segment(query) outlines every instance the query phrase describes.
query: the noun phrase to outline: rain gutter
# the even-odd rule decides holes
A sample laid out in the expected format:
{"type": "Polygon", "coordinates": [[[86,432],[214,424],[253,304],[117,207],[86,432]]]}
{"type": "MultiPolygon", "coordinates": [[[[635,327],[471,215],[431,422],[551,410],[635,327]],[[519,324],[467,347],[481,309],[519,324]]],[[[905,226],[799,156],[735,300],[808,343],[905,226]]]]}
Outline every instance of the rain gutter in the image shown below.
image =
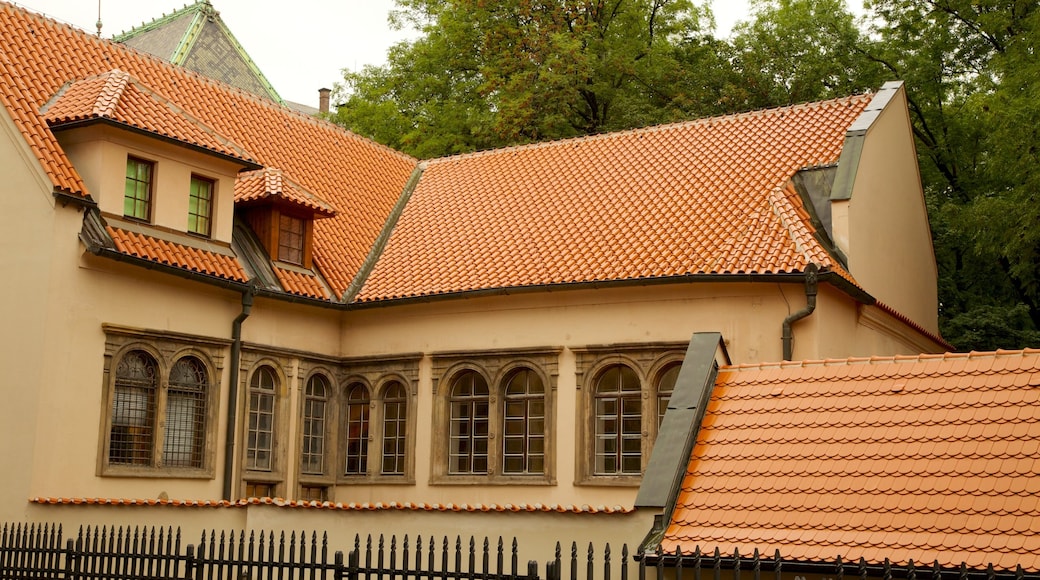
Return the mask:
{"type": "Polygon", "coordinates": [[[816,307],[816,302],[818,290],[818,268],[814,263],[810,263],[806,266],[804,278],[805,284],[806,306],[802,309],[787,316],[782,323],[782,338],[783,360],[787,361],[792,360],[793,352],[793,334],[792,327],[793,323],[805,318],[812,314],[816,307]]]}
{"type": "Polygon", "coordinates": [[[251,283],[242,294],[241,311],[232,324],[231,336],[232,340],[230,359],[228,402],[227,418],[225,438],[225,452],[222,495],[224,500],[231,501],[235,450],[235,442],[238,390],[242,344],[241,330],[242,324],[250,314],[255,293],[255,286],[251,283]]]}

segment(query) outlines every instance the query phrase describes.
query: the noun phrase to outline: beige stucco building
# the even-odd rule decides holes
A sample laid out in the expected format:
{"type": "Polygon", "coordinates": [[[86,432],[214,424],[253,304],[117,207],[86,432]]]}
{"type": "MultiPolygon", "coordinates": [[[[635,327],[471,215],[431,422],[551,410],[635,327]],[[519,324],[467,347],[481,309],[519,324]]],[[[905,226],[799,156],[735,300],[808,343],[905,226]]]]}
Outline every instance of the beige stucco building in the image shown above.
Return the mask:
{"type": "Polygon", "coordinates": [[[720,332],[719,364],[937,352],[949,348],[937,334],[936,271],[903,86],[892,82],[871,95],[421,162],[332,125],[4,3],[0,15],[0,264],[8,279],[0,308],[4,405],[0,411],[5,475],[0,520],[176,523],[188,528],[323,528],[341,536],[406,527],[419,533],[516,534],[535,547],[561,537],[641,539],[651,517],[633,504],[692,333],[720,332]]]}

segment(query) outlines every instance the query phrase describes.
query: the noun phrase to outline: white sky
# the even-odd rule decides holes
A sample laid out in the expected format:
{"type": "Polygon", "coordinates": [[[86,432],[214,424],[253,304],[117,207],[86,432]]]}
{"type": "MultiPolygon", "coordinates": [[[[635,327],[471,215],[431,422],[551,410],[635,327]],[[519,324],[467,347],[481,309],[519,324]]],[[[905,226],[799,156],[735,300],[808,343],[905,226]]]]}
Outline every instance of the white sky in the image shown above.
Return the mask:
{"type": "MultiPolygon", "coordinates": [[[[407,32],[393,31],[387,21],[388,11],[394,7],[394,0],[298,0],[271,2],[264,0],[210,0],[232,33],[284,99],[317,107],[317,89],[324,87],[330,88],[342,78],[341,69],[356,70],[367,64],[383,64],[387,48],[408,36],[407,32]]],[[[101,0],[102,35],[107,38],[182,7],[193,0],[101,0]]],[[[98,16],[98,0],[16,0],[16,4],[94,33],[98,16]]],[[[736,21],[747,19],[748,0],[712,0],[719,35],[725,35],[736,21]]],[[[850,0],[849,4],[859,7],[860,0],[850,0]]]]}

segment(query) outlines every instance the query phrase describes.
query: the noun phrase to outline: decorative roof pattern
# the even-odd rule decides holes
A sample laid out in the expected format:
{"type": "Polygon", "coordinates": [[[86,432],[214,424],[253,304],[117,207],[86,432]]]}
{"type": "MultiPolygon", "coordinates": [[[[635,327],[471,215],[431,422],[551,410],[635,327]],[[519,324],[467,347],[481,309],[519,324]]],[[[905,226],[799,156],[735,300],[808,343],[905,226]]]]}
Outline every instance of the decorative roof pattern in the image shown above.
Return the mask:
{"type": "Polygon", "coordinates": [[[306,191],[302,187],[285,177],[281,170],[274,168],[265,168],[260,170],[238,174],[235,185],[235,203],[240,204],[259,201],[270,198],[279,198],[288,203],[301,207],[314,213],[316,217],[333,217],[336,213],[333,207],[321,199],[306,191]]]}
{"type": "Polygon", "coordinates": [[[90,200],[82,180],[61,149],[40,110],[65,83],[119,69],[168,102],[175,103],[182,114],[207,127],[253,157],[261,165],[279,168],[303,189],[338,209],[339,215],[315,223],[314,262],[337,296],[343,293],[360,268],[418,161],[325,122],[297,113],[269,101],[213,81],[198,74],[5,3],[0,3],[0,27],[5,41],[0,44],[0,85],[14,89],[0,92],[0,100],[59,192],[90,200]]]}
{"type": "Polygon", "coordinates": [[[762,274],[800,271],[811,261],[826,269],[840,267],[814,238],[801,200],[786,187],[792,176],[801,168],[837,163],[847,131],[871,99],[864,95],[810,104],[432,160],[426,168],[383,253],[358,296],[359,302],[462,292],[480,289],[708,274],[762,274]]]}
{"type": "Polygon", "coordinates": [[[200,500],[101,498],[34,497],[29,499],[30,503],[45,505],[101,505],[126,506],[218,507],[242,507],[252,505],[267,505],[290,508],[314,508],[347,511],[431,511],[474,512],[546,512],[584,514],[628,514],[634,511],[633,507],[548,504],[535,503],[505,504],[470,504],[407,502],[383,502],[347,503],[324,501],[290,500],[279,498],[250,498],[233,501],[221,500],[200,500]]]}
{"type": "Polygon", "coordinates": [[[115,244],[117,250],[125,254],[159,263],[238,282],[247,282],[248,278],[241,264],[237,258],[187,246],[106,225],[106,230],[115,244]]]}
{"type": "Polygon", "coordinates": [[[128,74],[117,69],[95,76],[73,82],[62,89],[43,114],[51,127],[58,128],[64,125],[96,119],[104,119],[234,158],[251,162],[250,155],[219,137],[213,130],[184,114],[177,106],[140,84],[128,74]]]}
{"type": "Polygon", "coordinates": [[[329,294],[320,280],[313,275],[300,273],[295,271],[280,267],[274,265],[273,269],[283,288],[287,292],[291,294],[324,300],[329,298],[329,294]]]}
{"type": "Polygon", "coordinates": [[[1007,569],[1040,571],[1040,365],[1040,350],[1006,352],[862,358],[721,368],[662,546],[665,552],[720,548],[723,553],[779,552],[786,559],[809,561],[864,558],[869,562],[915,563],[984,567],[990,562],[1007,569]]]}

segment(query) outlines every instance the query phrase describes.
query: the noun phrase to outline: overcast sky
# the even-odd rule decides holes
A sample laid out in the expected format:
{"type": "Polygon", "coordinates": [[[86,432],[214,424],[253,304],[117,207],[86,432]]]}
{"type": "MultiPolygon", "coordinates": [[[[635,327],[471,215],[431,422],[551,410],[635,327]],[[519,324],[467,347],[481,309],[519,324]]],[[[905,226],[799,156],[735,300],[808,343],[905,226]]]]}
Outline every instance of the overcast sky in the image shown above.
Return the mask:
{"type": "MultiPolygon", "coordinates": [[[[384,62],[387,47],[407,37],[408,33],[392,30],[387,21],[388,11],[394,7],[394,0],[298,0],[271,2],[256,0],[210,0],[232,33],[284,99],[317,107],[317,89],[331,86],[342,78],[341,71],[384,62]]],[[[107,38],[182,7],[187,0],[100,0],[103,37],[107,38]]],[[[17,0],[17,4],[94,33],[98,16],[99,0],[17,0]]],[[[720,34],[725,35],[736,21],[747,19],[747,0],[714,0],[713,8],[720,34]]],[[[850,4],[860,5],[860,0],[852,0],[850,4]]]]}

